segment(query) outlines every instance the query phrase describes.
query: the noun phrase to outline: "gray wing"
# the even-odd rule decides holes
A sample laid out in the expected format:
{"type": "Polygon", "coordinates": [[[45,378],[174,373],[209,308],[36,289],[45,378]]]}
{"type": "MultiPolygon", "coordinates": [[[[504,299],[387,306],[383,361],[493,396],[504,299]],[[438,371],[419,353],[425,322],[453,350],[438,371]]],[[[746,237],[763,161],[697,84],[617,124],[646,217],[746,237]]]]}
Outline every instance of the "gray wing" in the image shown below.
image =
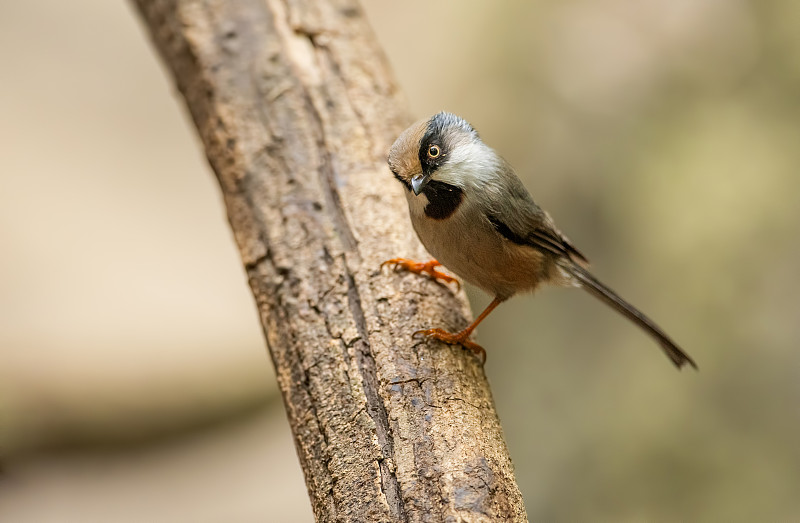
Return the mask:
{"type": "Polygon", "coordinates": [[[499,196],[489,202],[487,217],[494,228],[508,240],[520,245],[525,245],[566,258],[582,266],[588,265],[588,259],[558,230],[550,216],[536,204],[511,167],[506,162],[502,175],[497,178],[498,191],[488,191],[499,196]]]}
{"type": "Polygon", "coordinates": [[[495,230],[510,241],[551,253],[559,259],[566,260],[572,263],[560,264],[585,290],[613,308],[641,328],[656,340],[666,354],[679,369],[686,363],[697,369],[696,363],[668,337],[664,331],[648,317],[595,278],[586,268],[588,261],[555,226],[549,215],[537,206],[523,185],[510,168],[506,166],[506,170],[497,179],[497,191],[489,191],[494,197],[490,196],[489,210],[486,215],[495,230]],[[504,199],[498,196],[505,195],[504,199]]]}

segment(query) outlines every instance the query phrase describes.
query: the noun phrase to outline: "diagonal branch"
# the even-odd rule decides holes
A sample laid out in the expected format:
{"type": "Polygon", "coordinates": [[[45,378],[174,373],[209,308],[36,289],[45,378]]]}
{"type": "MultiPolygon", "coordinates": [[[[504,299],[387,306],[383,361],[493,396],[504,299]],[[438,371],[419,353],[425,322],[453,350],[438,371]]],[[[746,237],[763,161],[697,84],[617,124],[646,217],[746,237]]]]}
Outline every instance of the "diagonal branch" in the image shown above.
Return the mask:
{"type": "Polygon", "coordinates": [[[467,324],[468,311],[464,295],[418,276],[379,271],[381,261],[397,255],[425,257],[409,223],[404,196],[385,165],[387,147],[410,120],[405,105],[358,4],[350,0],[134,0],[153,39],[186,102],[221,187],[230,222],[257,305],[287,411],[317,521],[523,521],[527,520],[482,366],[466,350],[411,339],[411,332],[434,325],[454,330],[467,324]]]}

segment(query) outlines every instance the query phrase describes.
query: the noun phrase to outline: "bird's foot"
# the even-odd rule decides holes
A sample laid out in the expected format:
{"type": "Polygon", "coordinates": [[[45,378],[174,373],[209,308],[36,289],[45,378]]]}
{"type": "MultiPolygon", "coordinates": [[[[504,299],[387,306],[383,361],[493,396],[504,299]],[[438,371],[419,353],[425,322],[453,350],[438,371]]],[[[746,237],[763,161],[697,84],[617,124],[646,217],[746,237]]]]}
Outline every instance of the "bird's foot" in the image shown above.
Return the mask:
{"type": "Polygon", "coordinates": [[[473,342],[468,339],[472,331],[466,329],[457,333],[451,333],[439,328],[420,330],[413,333],[412,337],[422,336],[438,340],[448,344],[460,345],[474,353],[480,359],[482,366],[486,362],[486,351],[479,345],[473,342]]]}
{"type": "Polygon", "coordinates": [[[460,291],[460,283],[456,278],[435,269],[442,265],[436,260],[431,260],[427,262],[417,262],[402,258],[393,258],[382,263],[381,268],[387,265],[391,265],[394,270],[403,269],[418,274],[426,273],[431,276],[434,280],[449,283],[454,283],[460,291]]]}

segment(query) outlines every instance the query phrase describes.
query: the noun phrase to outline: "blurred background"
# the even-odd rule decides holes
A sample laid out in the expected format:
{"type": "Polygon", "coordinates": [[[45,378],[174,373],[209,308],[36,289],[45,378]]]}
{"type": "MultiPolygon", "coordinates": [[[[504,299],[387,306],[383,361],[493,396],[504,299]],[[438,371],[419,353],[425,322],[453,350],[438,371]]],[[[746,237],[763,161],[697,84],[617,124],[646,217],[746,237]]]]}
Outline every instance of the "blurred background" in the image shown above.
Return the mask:
{"type": "MultiPolygon", "coordinates": [[[[490,354],[486,368],[531,520],[562,521],[800,521],[800,278],[800,204],[800,4],[787,0],[572,0],[498,3],[459,1],[387,3],[371,0],[363,5],[417,117],[445,109],[466,117],[515,167],[536,198],[592,262],[595,274],[656,319],[698,362],[701,372],[677,372],[649,338],[583,292],[549,288],[506,303],[481,326],[479,338],[490,354]]],[[[312,521],[305,488],[253,304],[215,184],[187,115],[134,12],[126,2],[32,0],[0,3],[0,241],[0,520],[12,522],[119,522],[312,521]]],[[[472,292],[475,311],[489,303],[487,296],[472,292]]]]}

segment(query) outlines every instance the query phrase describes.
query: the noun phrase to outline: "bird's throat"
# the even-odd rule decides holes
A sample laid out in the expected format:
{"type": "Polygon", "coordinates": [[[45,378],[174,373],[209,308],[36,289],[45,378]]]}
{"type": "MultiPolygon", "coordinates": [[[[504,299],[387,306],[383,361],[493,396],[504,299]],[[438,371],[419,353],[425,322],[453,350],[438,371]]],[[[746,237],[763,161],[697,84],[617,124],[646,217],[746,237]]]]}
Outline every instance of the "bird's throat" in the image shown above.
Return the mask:
{"type": "Polygon", "coordinates": [[[424,208],[424,212],[427,217],[437,220],[443,220],[448,218],[453,215],[461,204],[463,199],[463,190],[457,186],[435,180],[430,180],[421,192],[426,196],[428,203],[424,208]]]}

